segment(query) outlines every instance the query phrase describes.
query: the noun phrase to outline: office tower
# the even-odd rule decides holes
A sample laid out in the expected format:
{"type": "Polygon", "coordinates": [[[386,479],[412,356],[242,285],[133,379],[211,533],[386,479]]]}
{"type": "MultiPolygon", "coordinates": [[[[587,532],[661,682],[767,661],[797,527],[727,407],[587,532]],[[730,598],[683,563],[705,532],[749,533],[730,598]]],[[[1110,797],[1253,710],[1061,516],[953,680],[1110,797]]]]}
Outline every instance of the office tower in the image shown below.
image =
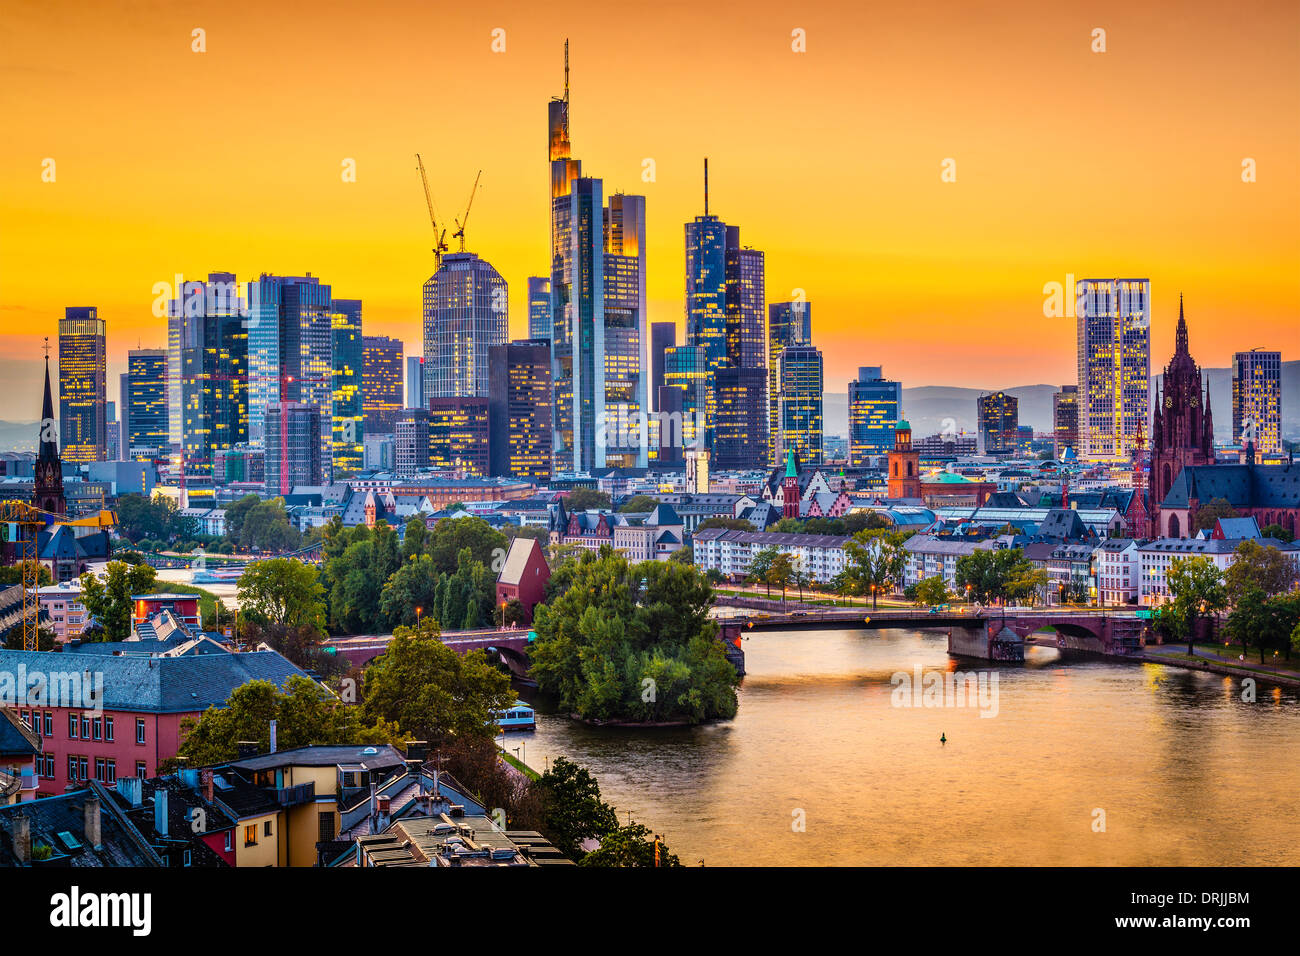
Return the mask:
{"type": "Polygon", "coordinates": [[[1150,353],[1150,279],[1081,279],[1076,286],[1079,457],[1090,460],[1119,460],[1129,458],[1139,433],[1144,432],[1149,403],[1150,353]]]}
{"type": "Polygon", "coordinates": [[[335,471],[354,473],[362,468],[364,438],[363,383],[364,349],[362,329],[362,300],[334,298],[333,302],[332,325],[332,463],[335,471]]]}
{"type": "Polygon", "coordinates": [[[393,433],[375,434],[367,433],[364,439],[363,468],[367,471],[379,471],[390,472],[396,470],[396,438],[393,433]]]}
{"type": "Polygon", "coordinates": [[[406,391],[405,409],[421,409],[425,407],[425,381],[424,372],[425,364],[422,356],[406,356],[406,375],[405,379],[406,391]]]}
{"type": "Polygon", "coordinates": [[[104,460],[106,445],[106,347],[105,321],[98,318],[96,307],[68,307],[59,325],[59,352],[60,436],[63,460],[70,462],[90,462],[104,460]]]}
{"type": "Polygon", "coordinates": [[[725,367],[714,371],[715,413],[714,444],[711,457],[714,467],[720,470],[760,470],[765,468],[768,455],[768,433],[767,369],[760,367],[725,367]]]}
{"type": "Polygon", "coordinates": [[[1233,416],[1233,441],[1244,445],[1248,441],[1253,442],[1257,454],[1281,452],[1281,352],[1255,349],[1250,351],[1234,353],[1232,386],[1233,416]]]}
{"type": "Polygon", "coordinates": [[[528,309],[529,329],[528,336],[530,340],[550,340],[552,333],[552,310],[550,292],[550,277],[528,277],[528,309]]]}
{"type": "Polygon", "coordinates": [[[429,414],[425,409],[407,409],[402,412],[395,425],[395,467],[398,475],[408,477],[420,471],[428,469],[430,461],[429,414]]]}
{"type": "Polygon", "coordinates": [[[650,348],[649,361],[651,372],[649,387],[649,398],[653,406],[658,409],[657,400],[660,388],[664,385],[664,354],[665,350],[676,346],[676,325],[672,322],[656,322],[651,324],[650,333],[650,348]]]}
{"type": "Polygon", "coordinates": [[[435,468],[462,471],[469,475],[478,477],[487,476],[489,468],[489,399],[485,397],[445,397],[429,399],[427,413],[429,450],[428,463],[435,468]]]}
{"type": "Polygon", "coordinates": [[[602,180],[582,177],[581,162],[570,157],[567,45],[565,95],[548,103],[548,153],[550,164],[551,228],[552,377],[554,397],[554,470],[561,472],[579,472],[607,466],[644,466],[647,459],[646,390],[643,355],[646,342],[645,197],[615,194],[605,206],[602,180]]]}
{"type": "Polygon", "coordinates": [[[792,451],[803,465],[820,465],[823,461],[823,364],[821,351],[809,345],[790,345],[781,350],[779,360],[779,387],[780,451],[782,458],[792,451]]]}
{"type": "Polygon", "coordinates": [[[125,457],[129,460],[161,460],[169,453],[168,354],[165,349],[135,349],[128,352],[128,371],[124,374],[124,393],[125,457]]]}
{"type": "Polygon", "coordinates": [[[686,343],[703,348],[710,370],[722,367],[727,362],[727,225],[707,212],[707,189],[706,185],[706,213],[685,224],[686,278],[686,343]]]}
{"type": "Polygon", "coordinates": [[[184,281],[178,298],[169,301],[169,346],[167,387],[169,397],[169,429],[187,475],[211,476],[217,451],[248,442],[248,331],[245,302],[240,298],[234,274],[210,273],[205,281],[184,281]],[[170,418],[173,413],[180,419],[174,423],[170,418]]]}
{"type": "Polygon", "coordinates": [[[977,400],[977,429],[984,455],[1016,454],[1019,440],[1018,398],[1001,391],[980,395],[977,400]]]}
{"type": "Polygon", "coordinates": [[[489,408],[489,473],[494,476],[513,476],[543,482],[549,481],[552,468],[552,409],[550,339],[530,339],[493,347],[489,353],[490,401],[489,408]]]}
{"type": "Polygon", "coordinates": [[[1078,385],[1065,385],[1053,395],[1053,456],[1059,460],[1065,453],[1067,448],[1078,454],[1078,385]]]}
{"type": "Polygon", "coordinates": [[[265,467],[265,451],[262,447],[245,444],[217,451],[213,478],[214,484],[225,485],[236,483],[265,485],[266,478],[265,467]]]}
{"type": "Polygon", "coordinates": [[[274,402],[266,407],[263,420],[264,428],[264,469],[267,494],[271,496],[283,496],[300,486],[320,486],[324,481],[321,436],[322,422],[320,406],[315,403],[293,402],[274,402]]]}
{"type": "Polygon", "coordinates": [[[768,306],[768,365],[769,381],[768,390],[769,412],[769,466],[774,467],[786,457],[780,452],[779,443],[781,429],[779,413],[780,387],[779,365],[781,352],[788,346],[800,345],[804,346],[811,345],[811,304],[803,299],[789,302],[773,303],[768,306]]]}
{"type": "Polygon", "coordinates": [[[398,414],[404,406],[404,394],[403,343],[399,340],[382,336],[365,336],[363,340],[363,367],[362,386],[365,435],[393,434],[393,428],[398,414]]]}
{"type": "Polygon", "coordinates": [[[726,349],[729,365],[742,368],[765,368],[765,260],[763,251],[740,246],[740,231],[738,226],[728,226],[726,256],[726,349]]]}
{"type": "Polygon", "coordinates": [[[308,274],[302,277],[263,275],[249,285],[248,347],[249,351],[249,441],[261,443],[267,406],[280,402],[311,404],[319,409],[323,433],[320,437],[322,468],[328,480],[332,461],[333,373],[333,302],[331,286],[308,274]]]}
{"type": "Polygon", "coordinates": [[[130,430],[130,379],[129,372],[119,373],[118,398],[118,416],[121,426],[122,456],[124,460],[132,460],[129,452],[130,430]]]}
{"type": "Polygon", "coordinates": [[[106,442],[105,461],[119,461],[124,460],[121,443],[122,439],[121,423],[118,419],[116,411],[117,406],[115,402],[108,401],[106,411],[107,418],[106,425],[106,442]]]}
{"type": "Polygon", "coordinates": [[[675,385],[666,384],[659,387],[656,397],[656,414],[652,424],[652,451],[654,459],[661,464],[674,464],[683,462],[682,422],[686,420],[683,411],[683,399],[688,394],[686,390],[675,385]]]}
{"type": "Polygon", "coordinates": [[[902,387],[900,382],[884,379],[882,367],[860,367],[857,381],[848,382],[849,462],[851,467],[865,467],[869,457],[885,455],[895,448],[894,432],[901,413],[902,387]]]}
{"type": "Polygon", "coordinates": [[[667,348],[664,354],[664,387],[661,391],[661,400],[665,389],[674,388],[680,391],[680,399],[672,403],[677,410],[675,417],[671,411],[661,411],[658,417],[660,441],[658,446],[685,449],[703,447],[704,440],[706,407],[710,378],[707,352],[703,347],[686,345],[667,348]]]}
{"type": "Polygon", "coordinates": [[[444,255],[436,272],[423,285],[423,305],[424,399],[441,398],[488,397],[488,348],[506,342],[508,335],[508,292],[506,282],[491,264],[472,253],[461,252],[444,255]]]}

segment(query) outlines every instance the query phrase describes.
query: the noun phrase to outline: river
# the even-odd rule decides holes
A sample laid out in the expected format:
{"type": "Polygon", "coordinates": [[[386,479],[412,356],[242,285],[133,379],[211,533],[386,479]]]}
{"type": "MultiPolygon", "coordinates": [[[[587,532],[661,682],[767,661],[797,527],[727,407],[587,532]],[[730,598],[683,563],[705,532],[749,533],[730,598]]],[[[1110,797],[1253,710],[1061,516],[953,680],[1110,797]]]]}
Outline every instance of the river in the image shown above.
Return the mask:
{"type": "Polygon", "coordinates": [[[735,720],[686,730],[641,731],[591,728],[560,715],[539,713],[535,732],[509,735],[506,743],[540,771],[559,754],[587,766],[624,822],[630,817],[660,832],[685,865],[753,865],[1295,865],[1300,863],[1300,823],[1293,806],[1300,764],[1300,704],[1295,690],[1260,683],[1255,702],[1244,702],[1239,680],[1159,665],[1061,659],[1053,648],[1030,648],[1025,665],[996,667],[997,685],[965,707],[893,706],[895,672],[975,670],[979,663],[950,658],[940,631],[830,631],[758,632],[745,639],[747,667],[735,720]]]}

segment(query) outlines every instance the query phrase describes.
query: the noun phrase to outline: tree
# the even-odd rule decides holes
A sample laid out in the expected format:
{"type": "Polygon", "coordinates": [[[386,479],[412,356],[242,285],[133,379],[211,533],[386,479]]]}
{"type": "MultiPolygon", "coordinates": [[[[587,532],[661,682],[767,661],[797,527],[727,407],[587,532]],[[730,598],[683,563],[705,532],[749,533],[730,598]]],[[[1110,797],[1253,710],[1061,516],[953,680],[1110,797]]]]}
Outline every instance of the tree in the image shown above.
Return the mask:
{"type": "Polygon", "coordinates": [[[288,749],[317,745],[389,744],[402,738],[396,725],[382,722],[364,725],[360,709],[342,704],[319,684],[301,675],[295,675],[286,680],[283,691],[270,681],[254,680],[234,689],[224,707],[209,707],[198,720],[186,717],[182,722],[183,743],[177,752],[191,767],[217,764],[236,758],[238,741],[258,741],[261,752],[269,752],[270,720],[277,721],[277,749],[288,749]]]}
{"type": "Polygon", "coordinates": [[[969,599],[985,604],[1029,595],[1045,584],[1047,579],[1045,572],[1040,575],[1032,562],[1024,558],[1021,548],[1001,548],[997,549],[980,549],[958,558],[955,568],[954,580],[959,593],[965,592],[969,599]]]}
{"type": "Polygon", "coordinates": [[[459,656],[442,642],[436,621],[422,617],[419,631],[398,625],[384,654],[375,660],[366,671],[363,712],[368,722],[396,723],[415,738],[425,740],[436,746],[458,738],[492,738],[495,712],[508,708],[516,699],[508,676],[492,666],[482,650],[459,656]]]}
{"type": "Polygon", "coordinates": [[[770,586],[780,586],[782,593],[782,601],[786,599],[786,589],[794,576],[794,567],[791,557],[786,553],[778,551],[772,560],[767,572],[767,581],[770,586]]]}
{"type": "Polygon", "coordinates": [[[1294,539],[1293,533],[1278,523],[1271,523],[1260,530],[1263,537],[1276,539],[1284,543],[1291,543],[1294,539]]]}
{"type": "Polygon", "coordinates": [[[613,808],[601,800],[599,784],[587,769],[560,755],[534,785],[542,796],[541,830],[558,850],[570,859],[580,859],[584,853],[580,846],[584,840],[601,838],[619,826],[613,808]]]}
{"type": "Polygon", "coordinates": [[[610,509],[611,501],[609,494],[588,488],[574,488],[567,495],[564,502],[567,511],[600,510],[610,509]]]}
{"type": "Polygon", "coordinates": [[[1235,549],[1233,562],[1225,571],[1225,581],[1230,602],[1234,603],[1251,589],[1259,589],[1267,597],[1288,591],[1295,585],[1297,576],[1296,566],[1292,559],[1274,546],[1265,546],[1254,540],[1245,539],[1235,549]]]}
{"type": "Polygon", "coordinates": [[[1212,530],[1218,518],[1235,518],[1240,517],[1239,513],[1233,508],[1226,498],[1218,497],[1199,507],[1196,512],[1193,524],[1193,530],[1212,530]]]}
{"type": "Polygon", "coordinates": [[[1247,650],[1252,643],[1258,648],[1261,664],[1265,661],[1265,650],[1283,650],[1289,661],[1291,646],[1290,635],[1300,621],[1300,591],[1271,597],[1256,585],[1240,596],[1225,623],[1225,631],[1247,650]]]}
{"type": "Polygon", "coordinates": [[[625,502],[619,509],[619,513],[646,513],[652,511],[661,503],[659,499],[643,494],[639,494],[634,496],[625,502]]]}
{"type": "Polygon", "coordinates": [[[499,570],[509,543],[505,535],[491,527],[487,522],[475,515],[458,518],[444,518],[438,521],[426,537],[425,550],[431,555],[438,570],[449,574],[455,572],[459,563],[459,555],[462,550],[469,548],[473,560],[491,569],[499,570]]]}
{"type": "Polygon", "coordinates": [[[418,516],[409,520],[405,527],[402,545],[402,559],[406,561],[424,552],[424,547],[427,535],[427,530],[424,520],[418,516]]]}
{"type": "MultiPolygon", "coordinates": [[[[15,564],[0,567],[0,586],[12,586],[22,583],[24,568],[29,562],[21,561],[15,564]]],[[[53,584],[53,578],[48,566],[37,562],[37,574],[38,588],[53,584]]],[[[118,559],[127,564],[139,563],[128,560],[123,556],[118,559]]]]}
{"type": "Polygon", "coordinates": [[[893,588],[902,577],[906,554],[902,547],[906,536],[896,532],[888,533],[882,530],[864,530],[855,534],[845,545],[846,558],[845,579],[854,594],[871,594],[873,610],[877,605],[878,594],[893,588]]]}
{"type": "Polygon", "coordinates": [[[1187,639],[1189,655],[1194,654],[1195,624],[1200,615],[1216,612],[1226,606],[1228,597],[1222,572],[1209,557],[1200,555],[1187,558],[1173,558],[1166,573],[1167,585],[1172,598],[1170,605],[1170,624],[1175,635],[1187,639]]]}
{"type": "Polygon", "coordinates": [[[761,549],[752,557],[748,570],[748,578],[751,582],[762,583],[766,586],[768,596],[770,599],[771,587],[769,576],[774,560],[780,553],[778,549],[769,546],[761,549]]]}
{"type": "Polygon", "coordinates": [[[251,620],[293,627],[308,627],[323,631],[325,623],[324,590],[316,567],[291,558],[273,558],[254,562],[249,565],[237,581],[237,592],[242,613],[251,620]]]}
{"type": "MultiPolygon", "coordinates": [[[[20,623],[16,623],[9,630],[5,636],[3,646],[6,650],[24,650],[23,637],[23,630],[20,623]]],[[[37,651],[50,651],[54,649],[56,641],[54,632],[48,628],[40,627],[37,633],[37,651]]]]}
{"type": "Polygon", "coordinates": [[[935,575],[923,579],[916,584],[916,600],[923,605],[940,605],[946,603],[950,596],[945,580],[941,575],[935,575]]]}
{"type": "Polygon", "coordinates": [[[594,867],[680,867],[681,863],[676,855],[672,854],[665,843],[647,828],[639,823],[633,823],[613,830],[600,837],[600,847],[581,858],[578,865],[594,867]]]}
{"type": "Polygon", "coordinates": [[[133,594],[152,592],[157,572],[149,565],[129,565],[119,561],[110,561],[105,568],[105,581],[101,582],[95,575],[88,573],[81,575],[82,596],[80,601],[86,609],[88,616],[98,622],[100,639],[107,642],[124,641],[130,636],[132,629],[133,594]]]}

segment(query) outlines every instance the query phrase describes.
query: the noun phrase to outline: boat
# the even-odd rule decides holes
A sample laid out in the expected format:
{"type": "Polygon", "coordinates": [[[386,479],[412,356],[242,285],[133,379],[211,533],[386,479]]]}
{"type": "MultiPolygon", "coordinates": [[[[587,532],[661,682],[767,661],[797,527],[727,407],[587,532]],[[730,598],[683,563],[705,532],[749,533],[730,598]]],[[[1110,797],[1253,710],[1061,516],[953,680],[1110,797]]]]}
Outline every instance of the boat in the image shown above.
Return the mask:
{"type": "Polygon", "coordinates": [[[237,583],[245,569],[242,565],[237,567],[205,568],[195,568],[191,574],[191,583],[196,585],[201,584],[208,584],[237,583]]]}
{"type": "Polygon", "coordinates": [[[515,730],[535,730],[535,711],[522,700],[516,700],[515,704],[507,710],[493,712],[493,720],[496,726],[502,731],[515,730]]]}

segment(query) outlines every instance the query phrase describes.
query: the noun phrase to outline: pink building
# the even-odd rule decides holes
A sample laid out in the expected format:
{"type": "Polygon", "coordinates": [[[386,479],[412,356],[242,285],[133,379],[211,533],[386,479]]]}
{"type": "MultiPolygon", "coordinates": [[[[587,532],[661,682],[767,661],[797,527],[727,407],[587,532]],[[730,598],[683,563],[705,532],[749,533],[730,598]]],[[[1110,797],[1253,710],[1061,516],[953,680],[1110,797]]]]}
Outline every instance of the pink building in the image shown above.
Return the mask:
{"type": "Polygon", "coordinates": [[[58,584],[41,587],[38,591],[38,599],[41,611],[48,614],[50,626],[58,642],[62,643],[79,636],[86,622],[86,610],[81,601],[81,587],[79,579],[74,578],[58,584]]]}

